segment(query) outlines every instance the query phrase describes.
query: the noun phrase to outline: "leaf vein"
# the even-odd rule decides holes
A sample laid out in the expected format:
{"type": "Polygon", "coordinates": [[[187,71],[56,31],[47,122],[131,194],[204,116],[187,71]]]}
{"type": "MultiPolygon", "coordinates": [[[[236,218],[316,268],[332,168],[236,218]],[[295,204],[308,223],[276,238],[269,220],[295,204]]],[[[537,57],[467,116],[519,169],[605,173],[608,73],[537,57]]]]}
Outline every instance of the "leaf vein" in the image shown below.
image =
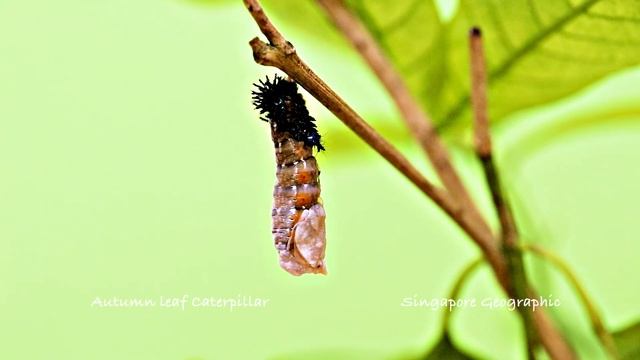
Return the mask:
{"type": "MultiPolygon", "coordinates": [[[[588,0],[575,7],[565,15],[561,17],[542,31],[533,36],[499,65],[489,73],[488,79],[489,85],[499,80],[510,71],[512,67],[520,61],[532,51],[541,45],[548,38],[561,29],[580,15],[586,14],[591,7],[601,0],[588,0]]],[[[452,124],[455,119],[460,115],[470,102],[469,94],[467,91],[453,107],[438,126],[438,130],[441,130],[452,124]]]]}
{"type": "Polygon", "coordinates": [[[636,17],[618,16],[611,15],[591,12],[587,12],[586,15],[587,17],[599,19],[612,21],[629,22],[636,23],[640,23],[640,18],[636,17]]]}
{"type": "Polygon", "coordinates": [[[414,0],[407,8],[404,13],[400,15],[395,19],[393,20],[387,25],[382,29],[381,34],[383,36],[388,36],[390,35],[399,29],[407,22],[413,18],[418,11],[417,10],[421,4],[425,2],[422,0],[414,0]]]}
{"type": "Polygon", "coordinates": [[[627,40],[607,38],[603,37],[596,36],[589,34],[575,33],[564,29],[558,34],[564,37],[577,41],[589,42],[603,45],[624,46],[636,46],[640,45],[640,41],[627,40]]]}
{"type": "Polygon", "coordinates": [[[535,23],[538,28],[542,28],[544,25],[542,20],[533,0],[527,0],[527,3],[532,15],[532,17],[535,23]]]}
{"type": "Polygon", "coordinates": [[[494,25],[501,41],[504,47],[510,50],[514,49],[514,45],[509,38],[507,32],[504,27],[500,18],[499,13],[495,7],[495,5],[492,0],[488,0],[487,3],[490,8],[490,17],[489,15],[491,21],[494,25]]]}

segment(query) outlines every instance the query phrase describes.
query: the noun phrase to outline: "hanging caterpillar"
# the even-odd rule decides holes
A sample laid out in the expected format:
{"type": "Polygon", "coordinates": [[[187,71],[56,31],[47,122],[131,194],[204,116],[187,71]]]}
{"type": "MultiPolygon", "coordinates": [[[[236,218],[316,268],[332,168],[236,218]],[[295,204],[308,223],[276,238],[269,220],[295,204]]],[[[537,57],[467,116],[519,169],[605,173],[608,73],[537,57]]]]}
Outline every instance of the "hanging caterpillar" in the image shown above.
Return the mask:
{"type": "Polygon", "coordinates": [[[324,258],[325,252],[325,212],[320,199],[319,169],[313,154],[313,147],[318,151],[324,150],[315,123],[315,119],[310,116],[302,96],[298,91],[296,83],[282,78],[276,75],[272,82],[269,78],[256,84],[257,91],[252,91],[253,106],[261,113],[260,119],[270,124],[277,165],[272,214],[272,230],[273,238],[279,257],[280,266],[288,272],[296,276],[308,273],[317,273],[326,274],[324,258]]]}

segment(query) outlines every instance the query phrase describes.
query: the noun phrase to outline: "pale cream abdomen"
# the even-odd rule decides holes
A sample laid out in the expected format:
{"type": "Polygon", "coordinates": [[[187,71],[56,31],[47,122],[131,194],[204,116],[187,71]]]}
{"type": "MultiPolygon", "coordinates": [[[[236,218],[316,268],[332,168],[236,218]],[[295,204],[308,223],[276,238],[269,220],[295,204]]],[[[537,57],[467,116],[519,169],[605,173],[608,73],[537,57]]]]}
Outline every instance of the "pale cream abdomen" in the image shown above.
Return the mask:
{"type": "Polygon", "coordinates": [[[280,255],[280,263],[283,268],[294,275],[300,275],[304,273],[327,273],[324,264],[325,234],[324,224],[325,212],[320,202],[319,170],[310,148],[306,147],[303,142],[296,141],[289,138],[276,142],[277,180],[274,190],[274,203],[272,211],[273,233],[275,245],[280,255]]]}

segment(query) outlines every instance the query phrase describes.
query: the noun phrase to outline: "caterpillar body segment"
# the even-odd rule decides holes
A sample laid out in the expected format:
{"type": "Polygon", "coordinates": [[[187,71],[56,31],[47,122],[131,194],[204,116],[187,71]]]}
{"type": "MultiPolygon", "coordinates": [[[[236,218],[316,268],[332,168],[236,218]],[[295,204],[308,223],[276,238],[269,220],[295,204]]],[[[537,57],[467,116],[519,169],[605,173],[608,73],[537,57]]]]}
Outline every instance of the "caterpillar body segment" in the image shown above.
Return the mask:
{"type": "Polygon", "coordinates": [[[313,153],[314,146],[319,151],[324,149],[320,142],[320,137],[315,126],[314,119],[309,115],[302,97],[298,92],[296,84],[276,76],[272,82],[268,79],[257,84],[258,91],[253,92],[254,105],[264,115],[262,119],[269,122],[275,150],[276,164],[276,181],[273,194],[272,223],[272,232],[281,267],[295,276],[307,273],[327,274],[324,260],[326,243],[325,236],[325,212],[320,199],[319,169],[313,153]]]}

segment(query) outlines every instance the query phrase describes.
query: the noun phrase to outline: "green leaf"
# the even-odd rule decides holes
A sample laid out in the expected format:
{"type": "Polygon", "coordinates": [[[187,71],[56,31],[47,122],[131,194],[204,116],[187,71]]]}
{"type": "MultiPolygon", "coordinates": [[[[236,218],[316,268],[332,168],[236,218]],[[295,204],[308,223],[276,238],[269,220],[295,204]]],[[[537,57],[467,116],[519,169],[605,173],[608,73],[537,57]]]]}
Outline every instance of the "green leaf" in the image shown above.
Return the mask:
{"type": "Polygon", "coordinates": [[[458,12],[450,24],[440,25],[433,18],[435,12],[433,4],[427,1],[373,2],[353,2],[353,7],[382,45],[407,82],[412,91],[442,128],[461,123],[469,116],[468,31],[472,26],[480,26],[483,30],[488,68],[490,114],[493,121],[498,120],[517,110],[553,101],[570,94],[611,73],[640,62],[640,6],[637,0],[461,0],[458,12]],[[407,15],[400,22],[397,8],[405,9],[407,15]],[[388,23],[401,24],[392,27],[388,23]],[[391,19],[383,23],[385,17],[391,19]]]}
{"type": "Polygon", "coordinates": [[[606,111],[596,111],[580,116],[566,117],[562,120],[558,119],[547,124],[530,129],[526,134],[513,140],[502,152],[503,161],[511,168],[513,173],[518,173],[519,168],[525,164],[527,159],[544,148],[555,142],[560,141],[567,136],[573,135],[580,130],[610,124],[614,124],[619,128],[633,126],[640,121],[640,107],[636,106],[616,108],[606,111]]]}
{"type": "Polygon", "coordinates": [[[449,65],[447,59],[446,29],[441,22],[434,1],[417,0],[377,1],[349,0],[348,4],[360,18],[384,50],[395,66],[405,77],[413,92],[421,98],[428,99],[436,99],[448,85],[444,82],[448,79],[440,75],[449,65]],[[428,83],[423,83],[421,79],[428,79],[428,83]]]}
{"type": "Polygon", "coordinates": [[[182,0],[190,3],[199,5],[210,6],[219,6],[231,4],[236,4],[237,6],[240,2],[239,1],[231,0],[182,0]]]}
{"type": "Polygon", "coordinates": [[[399,0],[391,2],[377,1],[349,0],[349,4],[356,12],[367,27],[397,66],[401,68],[410,68],[416,65],[422,66],[422,59],[426,56],[435,53],[441,40],[440,31],[442,27],[434,2],[421,0],[399,0]]]}
{"type": "Polygon", "coordinates": [[[458,350],[452,342],[446,333],[439,342],[435,346],[431,351],[424,359],[427,360],[441,360],[439,359],[448,360],[465,360],[474,359],[464,354],[458,350]]]}
{"type": "Polygon", "coordinates": [[[392,354],[384,353],[376,351],[337,349],[319,350],[315,350],[281,355],[270,359],[272,360],[296,360],[300,359],[309,360],[322,360],[326,359],[339,360],[377,360],[375,359],[384,360],[468,360],[473,359],[458,350],[452,342],[446,333],[427,355],[422,354],[418,355],[409,352],[392,354]]]}
{"type": "Polygon", "coordinates": [[[615,342],[621,359],[630,359],[628,360],[636,359],[640,359],[640,321],[622,330],[615,332],[613,336],[615,342]]]}
{"type": "Polygon", "coordinates": [[[336,349],[331,349],[327,350],[314,350],[282,355],[271,358],[270,360],[323,360],[327,359],[338,360],[398,360],[402,358],[406,359],[406,356],[400,357],[373,351],[358,350],[336,349]]]}

